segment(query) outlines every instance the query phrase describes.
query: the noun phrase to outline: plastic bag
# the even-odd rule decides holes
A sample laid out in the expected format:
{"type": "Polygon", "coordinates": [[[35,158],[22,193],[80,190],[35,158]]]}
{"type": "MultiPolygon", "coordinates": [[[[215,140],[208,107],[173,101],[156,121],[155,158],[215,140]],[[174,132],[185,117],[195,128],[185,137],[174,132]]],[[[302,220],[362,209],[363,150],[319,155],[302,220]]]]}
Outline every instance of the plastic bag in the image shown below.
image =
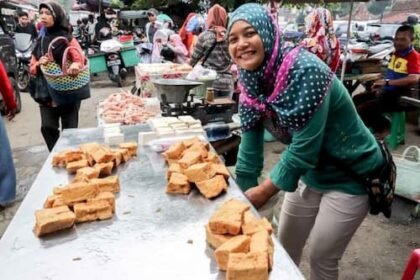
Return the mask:
{"type": "Polygon", "coordinates": [[[110,52],[115,52],[119,51],[123,47],[121,43],[118,41],[114,39],[110,39],[112,40],[107,40],[102,42],[100,46],[100,51],[107,53],[110,52]]]}
{"type": "Polygon", "coordinates": [[[203,67],[201,64],[196,64],[198,65],[195,65],[191,72],[187,75],[186,79],[191,80],[212,80],[216,79],[217,75],[217,72],[214,70],[203,67]]]}

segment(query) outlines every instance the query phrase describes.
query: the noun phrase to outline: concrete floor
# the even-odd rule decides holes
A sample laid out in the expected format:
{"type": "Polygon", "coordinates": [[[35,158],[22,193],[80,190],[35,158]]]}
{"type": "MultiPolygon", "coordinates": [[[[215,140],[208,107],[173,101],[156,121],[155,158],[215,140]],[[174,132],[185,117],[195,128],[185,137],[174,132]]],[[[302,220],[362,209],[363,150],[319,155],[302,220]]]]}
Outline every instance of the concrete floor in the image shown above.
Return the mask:
{"type": "MultiPolygon", "coordinates": [[[[389,221],[381,216],[371,216],[367,217],[357,232],[347,250],[340,265],[340,279],[396,279],[400,278],[406,260],[412,249],[420,247],[420,222],[411,218],[409,213],[413,207],[408,201],[398,199],[394,208],[395,217],[389,221]]],[[[17,192],[17,202],[11,207],[0,213],[0,238],[13,217],[48,155],[48,151],[45,146],[40,132],[40,119],[38,106],[30,97],[28,93],[22,93],[23,110],[12,122],[5,121],[13,151],[14,160],[17,172],[18,181],[17,192]]],[[[110,94],[121,90],[108,80],[106,76],[94,77],[92,85],[92,98],[83,101],[80,113],[79,127],[96,127],[96,108],[99,102],[104,99],[110,94]]],[[[266,177],[270,170],[278,160],[284,146],[276,141],[265,145],[265,166],[262,178],[266,177]]],[[[420,145],[420,137],[415,134],[415,127],[407,125],[407,136],[406,145],[399,147],[396,153],[402,153],[405,147],[413,144],[420,145]]],[[[277,200],[273,201],[271,209],[265,210],[263,214],[269,216],[277,216],[283,196],[281,192],[277,200]]],[[[308,248],[305,248],[301,268],[305,275],[309,277],[308,248]]],[[[130,83],[122,89],[129,91],[130,83]]]]}

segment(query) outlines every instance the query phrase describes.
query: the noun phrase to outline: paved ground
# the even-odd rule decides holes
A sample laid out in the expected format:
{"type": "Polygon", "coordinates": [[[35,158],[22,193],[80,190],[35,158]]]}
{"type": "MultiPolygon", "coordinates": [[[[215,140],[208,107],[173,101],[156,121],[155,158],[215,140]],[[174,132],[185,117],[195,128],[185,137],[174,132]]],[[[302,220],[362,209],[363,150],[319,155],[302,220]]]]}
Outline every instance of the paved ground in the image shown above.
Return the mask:
{"type": "MultiPolygon", "coordinates": [[[[370,216],[365,220],[357,232],[344,256],[340,266],[340,279],[399,279],[408,256],[412,249],[420,247],[420,222],[410,218],[409,212],[412,208],[411,204],[397,199],[395,207],[395,218],[388,220],[382,217],[370,216]]],[[[15,164],[18,176],[17,203],[13,206],[0,213],[0,238],[13,217],[26,193],[32,184],[48,154],[41,135],[39,131],[40,123],[39,109],[27,93],[22,93],[23,111],[11,122],[5,122],[13,150],[15,164]]],[[[105,77],[95,77],[92,86],[92,97],[81,104],[79,128],[96,126],[96,107],[98,103],[111,93],[121,91],[105,77]]],[[[277,161],[284,146],[275,142],[266,144],[265,153],[265,163],[264,176],[277,161]]],[[[420,137],[415,135],[413,127],[408,127],[407,144],[420,144],[420,137]]],[[[301,267],[304,273],[308,277],[307,249],[306,247],[301,267]]],[[[277,212],[281,204],[282,197],[280,193],[279,199],[274,208],[277,212]]],[[[401,152],[405,146],[401,146],[397,152],[401,152]]],[[[129,85],[122,90],[130,90],[129,85]]],[[[416,278],[420,280],[420,275],[416,278]]]]}

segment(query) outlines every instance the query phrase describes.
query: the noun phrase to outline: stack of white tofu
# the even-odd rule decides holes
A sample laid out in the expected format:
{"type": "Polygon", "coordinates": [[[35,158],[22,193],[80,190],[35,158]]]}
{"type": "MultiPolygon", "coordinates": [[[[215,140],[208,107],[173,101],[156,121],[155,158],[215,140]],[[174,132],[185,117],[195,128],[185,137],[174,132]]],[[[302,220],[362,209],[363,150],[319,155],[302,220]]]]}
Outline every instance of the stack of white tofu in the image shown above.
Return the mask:
{"type": "Polygon", "coordinates": [[[189,135],[194,136],[200,135],[204,135],[205,133],[200,120],[195,119],[191,116],[181,116],[177,117],[163,117],[153,118],[148,120],[149,125],[152,127],[153,132],[139,132],[139,145],[145,145],[150,141],[159,138],[176,136],[189,135]]]}
{"type": "Polygon", "coordinates": [[[112,145],[120,144],[120,143],[124,142],[124,135],[121,131],[121,125],[118,123],[114,123],[116,124],[106,124],[103,126],[103,130],[105,143],[112,145]]]}

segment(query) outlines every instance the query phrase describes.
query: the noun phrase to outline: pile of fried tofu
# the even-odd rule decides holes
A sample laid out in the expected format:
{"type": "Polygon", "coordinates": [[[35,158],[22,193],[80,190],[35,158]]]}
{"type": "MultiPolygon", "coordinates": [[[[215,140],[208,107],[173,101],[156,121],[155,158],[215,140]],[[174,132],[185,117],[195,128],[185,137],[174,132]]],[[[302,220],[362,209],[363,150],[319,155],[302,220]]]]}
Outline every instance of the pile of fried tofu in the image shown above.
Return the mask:
{"type": "Polygon", "coordinates": [[[65,167],[70,174],[76,174],[71,183],[65,186],[54,187],[52,195],[48,196],[44,204],[43,209],[35,211],[36,223],[34,229],[35,235],[40,236],[72,227],[76,223],[80,223],[89,221],[102,220],[111,218],[115,212],[115,195],[120,189],[119,176],[111,176],[113,169],[126,162],[137,155],[137,143],[121,143],[117,149],[112,149],[98,143],[87,143],[81,145],[79,149],[67,150],[54,155],[52,162],[53,167],[65,167]]]}
{"type": "Polygon", "coordinates": [[[209,150],[209,143],[203,143],[199,138],[196,137],[174,144],[166,151],[162,154],[165,158],[169,166],[166,176],[168,184],[165,192],[172,194],[189,194],[193,186],[196,186],[200,193],[207,198],[213,198],[219,196],[221,193],[226,191],[228,186],[227,181],[230,175],[225,165],[221,163],[217,155],[213,152],[209,150]]]}
{"type": "Polygon", "coordinates": [[[226,272],[226,279],[231,280],[264,280],[268,279],[268,274],[273,265],[273,255],[274,249],[271,236],[272,230],[272,226],[265,218],[261,219],[256,217],[250,210],[250,205],[237,199],[232,199],[225,202],[212,216],[209,222],[206,226],[206,239],[210,246],[215,249],[214,254],[219,269],[226,272]]]}

